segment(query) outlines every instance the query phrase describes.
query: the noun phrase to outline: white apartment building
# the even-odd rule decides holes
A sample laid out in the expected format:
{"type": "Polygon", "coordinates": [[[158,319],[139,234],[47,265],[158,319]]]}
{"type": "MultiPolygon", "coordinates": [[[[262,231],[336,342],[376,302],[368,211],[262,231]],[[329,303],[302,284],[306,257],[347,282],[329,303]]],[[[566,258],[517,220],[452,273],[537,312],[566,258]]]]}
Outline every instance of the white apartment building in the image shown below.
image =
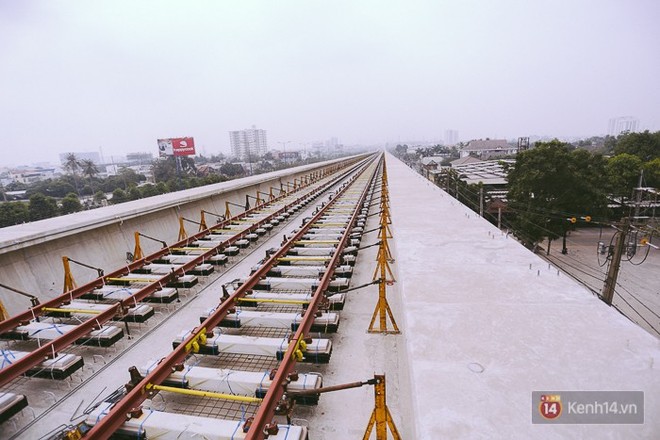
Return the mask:
{"type": "Polygon", "coordinates": [[[617,136],[625,132],[638,132],[639,122],[637,118],[630,116],[621,116],[623,117],[612,118],[609,120],[608,127],[608,134],[612,136],[617,136]]]}
{"type": "Polygon", "coordinates": [[[253,161],[267,152],[267,139],[266,130],[258,129],[253,124],[252,128],[248,129],[233,131],[229,131],[231,151],[233,156],[246,161],[253,161]]]}

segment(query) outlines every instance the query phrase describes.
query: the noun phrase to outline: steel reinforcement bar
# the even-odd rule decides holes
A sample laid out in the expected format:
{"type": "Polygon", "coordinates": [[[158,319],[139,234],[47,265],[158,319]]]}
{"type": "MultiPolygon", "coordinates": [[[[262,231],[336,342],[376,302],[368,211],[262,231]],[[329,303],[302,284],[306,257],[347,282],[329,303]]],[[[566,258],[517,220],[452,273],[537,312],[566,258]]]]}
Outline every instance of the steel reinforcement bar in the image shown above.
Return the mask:
{"type": "MultiPolygon", "coordinates": [[[[188,355],[194,352],[194,347],[204,340],[209,332],[221,322],[238,303],[268,272],[306,232],[350,187],[352,183],[368,169],[375,156],[371,156],[370,159],[358,173],[351,177],[349,184],[340,189],[332,200],[327,204],[276,252],[272,254],[250,277],[227,298],[168,355],[161,360],[158,365],[129,390],[91,430],[87,432],[86,437],[97,439],[109,439],[143,402],[157,393],[156,387],[164,382],[177,366],[183,363],[188,355]]],[[[283,391],[281,384],[287,375],[282,372],[292,368],[294,364],[293,354],[304,334],[309,331],[313,318],[321,300],[322,292],[328,285],[332,276],[333,270],[327,270],[314,294],[303,322],[296,332],[279,367],[275,380],[278,385],[268,391],[248,435],[248,438],[264,438],[259,436],[283,391]]],[[[350,222],[330,262],[330,268],[335,268],[350,235],[350,226],[355,223],[361,205],[361,201],[356,207],[350,222]]],[[[367,195],[368,184],[362,192],[360,201],[367,195]]],[[[374,171],[368,180],[373,182],[374,171]]]]}

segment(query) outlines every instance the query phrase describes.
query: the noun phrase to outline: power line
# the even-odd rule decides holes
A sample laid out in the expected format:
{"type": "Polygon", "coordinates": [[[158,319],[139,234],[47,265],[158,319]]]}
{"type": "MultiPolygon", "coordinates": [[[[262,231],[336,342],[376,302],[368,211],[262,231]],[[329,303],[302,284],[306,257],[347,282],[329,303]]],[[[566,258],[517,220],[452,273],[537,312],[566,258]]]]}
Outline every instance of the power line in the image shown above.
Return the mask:
{"type": "MultiPolygon", "coordinates": [[[[632,310],[654,331],[659,335],[660,335],[660,331],[659,331],[630,304],[626,299],[621,296],[619,292],[615,290],[615,292],[630,308],[632,310]]],[[[620,310],[616,305],[613,306],[616,308],[625,316],[628,316],[620,310]]],[[[629,316],[628,318],[632,320],[629,316]]]]}

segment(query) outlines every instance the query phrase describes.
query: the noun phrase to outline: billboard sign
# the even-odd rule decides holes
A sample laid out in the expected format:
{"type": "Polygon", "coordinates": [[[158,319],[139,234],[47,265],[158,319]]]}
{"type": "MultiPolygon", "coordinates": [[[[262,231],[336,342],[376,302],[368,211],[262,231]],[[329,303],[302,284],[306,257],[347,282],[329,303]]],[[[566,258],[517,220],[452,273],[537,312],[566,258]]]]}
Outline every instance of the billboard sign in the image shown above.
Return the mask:
{"type": "Polygon", "coordinates": [[[191,137],[185,137],[183,138],[177,138],[159,139],[157,140],[159,151],[159,157],[172,156],[181,156],[194,155],[195,153],[194,139],[191,137]]]}

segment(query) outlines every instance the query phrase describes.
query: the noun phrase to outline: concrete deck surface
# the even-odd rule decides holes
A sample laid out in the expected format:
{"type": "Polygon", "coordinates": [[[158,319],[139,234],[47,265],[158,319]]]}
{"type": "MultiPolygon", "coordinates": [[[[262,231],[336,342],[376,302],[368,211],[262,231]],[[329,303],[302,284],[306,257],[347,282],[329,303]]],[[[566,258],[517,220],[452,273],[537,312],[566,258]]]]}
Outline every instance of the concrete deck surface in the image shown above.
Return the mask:
{"type": "Polygon", "coordinates": [[[404,310],[404,332],[410,366],[415,433],[413,438],[427,439],[446,438],[566,439],[603,438],[620,439],[660,437],[660,377],[660,341],[599,300],[588,290],[531,252],[416,173],[389,154],[387,158],[395,241],[395,255],[404,310]],[[640,425],[532,425],[532,392],[536,390],[632,390],[645,392],[645,423],[640,425]]]}

